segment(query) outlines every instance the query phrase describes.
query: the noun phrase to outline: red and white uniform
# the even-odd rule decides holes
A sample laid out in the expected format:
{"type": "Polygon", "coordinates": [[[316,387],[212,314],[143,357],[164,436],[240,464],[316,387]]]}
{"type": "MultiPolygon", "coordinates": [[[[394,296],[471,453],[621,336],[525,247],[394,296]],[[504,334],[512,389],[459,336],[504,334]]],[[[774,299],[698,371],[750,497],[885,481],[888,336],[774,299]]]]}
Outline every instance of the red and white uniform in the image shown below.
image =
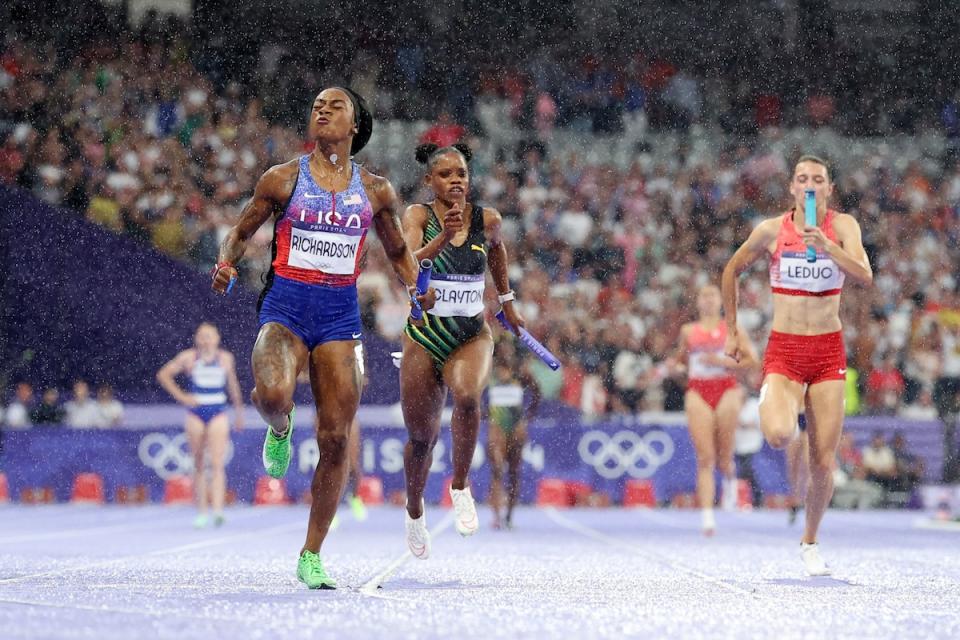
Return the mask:
{"type": "MultiPolygon", "coordinates": [[[[769,272],[770,281],[773,293],[785,295],[817,297],[839,295],[845,279],[845,275],[828,255],[822,251],[818,251],[816,261],[812,263],[806,261],[807,248],[793,222],[793,212],[788,212],[783,216],[776,248],[771,257],[769,272]]],[[[831,241],[836,242],[836,234],[832,224],[837,212],[829,209],[821,227],[823,232],[831,241]]]]}
{"type": "MultiPolygon", "coordinates": [[[[815,262],[807,262],[806,255],[807,249],[793,221],[793,211],[783,215],[775,251],[772,253],[769,271],[770,282],[773,293],[781,295],[820,297],[840,295],[846,275],[824,251],[818,251],[815,262]]],[[[764,376],[772,373],[781,374],[797,382],[813,384],[827,380],[844,380],[846,373],[846,356],[842,332],[808,336],[781,333],[772,331],[762,363],[764,376]]],[[[832,225],[837,213],[829,209],[820,229],[830,240],[836,242],[836,233],[832,225]]]]}
{"type": "Polygon", "coordinates": [[[688,391],[695,391],[709,404],[712,409],[716,409],[725,392],[738,386],[738,382],[728,368],[709,364],[705,361],[708,354],[723,356],[727,330],[725,323],[720,322],[713,330],[708,330],[699,323],[693,324],[687,338],[687,345],[689,353],[688,364],[688,391]]]}

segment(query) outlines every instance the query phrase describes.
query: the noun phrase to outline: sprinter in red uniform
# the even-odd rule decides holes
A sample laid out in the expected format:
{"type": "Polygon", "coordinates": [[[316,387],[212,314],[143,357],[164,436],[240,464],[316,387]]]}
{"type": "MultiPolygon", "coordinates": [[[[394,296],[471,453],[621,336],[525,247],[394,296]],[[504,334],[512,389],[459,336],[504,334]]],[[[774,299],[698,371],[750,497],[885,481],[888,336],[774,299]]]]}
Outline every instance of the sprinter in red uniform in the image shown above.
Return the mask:
{"type": "Polygon", "coordinates": [[[809,575],[829,575],[830,570],[819,554],[816,534],[833,492],[832,468],[843,425],[846,360],[839,310],[841,289],[847,276],[863,286],[872,284],[872,269],[863,246],[860,227],[854,217],[827,208],[834,188],[826,161],[810,155],[799,158],[789,186],[794,206],[782,215],[762,221],[727,263],[722,279],[723,302],[728,330],[725,352],[736,359],[742,357],[737,328],[738,276],[766,253],[770,256],[770,276],[774,307],[771,334],[763,362],[764,378],[760,394],[760,425],[769,444],[782,449],[799,435],[797,416],[805,406],[809,447],[809,481],[805,504],[806,525],[801,542],[801,554],[809,575]],[[816,226],[804,225],[805,190],[814,189],[816,201],[816,226]],[[807,247],[815,248],[815,262],[806,261],[807,247]]]}
{"type": "Polygon", "coordinates": [[[726,511],[736,507],[736,477],[734,459],[734,436],[744,399],[744,392],[735,375],[736,371],[752,368],[758,364],[756,354],[745,332],[737,332],[741,357],[739,363],[723,353],[728,331],[721,315],[721,291],[714,285],[707,285],[700,289],[697,298],[698,320],[682,326],[676,361],[687,360],[688,385],[685,397],[685,410],[697,460],[697,498],[702,511],[702,527],[705,535],[713,535],[716,526],[713,508],[715,500],[715,469],[719,469],[723,477],[722,504],[726,511]]]}

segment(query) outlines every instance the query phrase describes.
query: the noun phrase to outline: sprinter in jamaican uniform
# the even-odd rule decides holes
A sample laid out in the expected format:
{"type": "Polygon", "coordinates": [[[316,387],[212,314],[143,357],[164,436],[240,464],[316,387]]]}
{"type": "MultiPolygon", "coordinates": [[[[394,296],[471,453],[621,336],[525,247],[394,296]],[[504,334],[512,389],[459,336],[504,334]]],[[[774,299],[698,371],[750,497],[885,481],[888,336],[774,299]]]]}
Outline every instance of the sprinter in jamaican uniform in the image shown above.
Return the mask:
{"type": "Polygon", "coordinates": [[[419,260],[430,259],[434,264],[430,286],[436,293],[435,306],[425,314],[422,323],[407,323],[401,368],[401,403],[409,437],[404,453],[407,494],[406,526],[408,547],[414,556],[425,560],[430,554],[430,542],[423,510],[423,490],[431,467],[433,449],[439,435],[441,415],[448,388],[453,396],[452,436],[453,442],[453,474],[450,493],[455,513],[455,527],[463,537],[477,532],[479,521],[467,477],[478,438],[481,396],[490,373],[493,349],[492,333],[484,318],[484,289],[488,265],[508,322],[517,329],[525,323],[515,309],[507,274],[508,258],[501,236],[501,214],[495,210],[468,202],[470,148],[464,145],[440,148],[431,144],[418,146],[416,159],[427,166],[425,181],[436,197],[429,203],[407,207],[403,220],[404,238],[419,260]]]}

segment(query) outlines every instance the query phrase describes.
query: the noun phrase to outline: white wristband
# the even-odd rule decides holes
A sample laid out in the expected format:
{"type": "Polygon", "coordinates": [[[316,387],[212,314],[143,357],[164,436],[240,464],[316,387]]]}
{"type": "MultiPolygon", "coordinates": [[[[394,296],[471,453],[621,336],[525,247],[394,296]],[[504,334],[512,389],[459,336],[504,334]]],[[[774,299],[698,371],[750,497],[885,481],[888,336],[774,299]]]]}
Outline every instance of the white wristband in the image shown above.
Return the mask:
{"type": "Polygon", "coordinates": [[[498,301],[502,304],[506,302],[515,300],[515,293],[512,289],[505,294],[498,296],[498,301]]]}

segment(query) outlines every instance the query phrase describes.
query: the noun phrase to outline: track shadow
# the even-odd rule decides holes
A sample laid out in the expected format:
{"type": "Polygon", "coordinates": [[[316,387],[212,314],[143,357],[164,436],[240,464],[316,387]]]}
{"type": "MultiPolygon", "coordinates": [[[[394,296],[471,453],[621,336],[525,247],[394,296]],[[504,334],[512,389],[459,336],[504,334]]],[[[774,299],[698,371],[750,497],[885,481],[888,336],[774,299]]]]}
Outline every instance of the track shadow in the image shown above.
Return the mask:
{"type": "Polygon", "coordinates": [[[811,588],[831,588],[854,587],[861,585],[841,579],[827,576],[811,577],[803,579],[787,578],[782,578],[770,579],[766,581],[769,584],[775,584],[783,586],[794,586],[811,588]]]}
{"type": "Polygon", "coordinates": [[[460,581],[449,581],[433,583],[428,583],[410,579],[394,579],[387,582],[383,587],[383,591],[416,590],[448,590],[457,589],[457,590],[482,588],[482,585],[465,585],[460,581]]]}

